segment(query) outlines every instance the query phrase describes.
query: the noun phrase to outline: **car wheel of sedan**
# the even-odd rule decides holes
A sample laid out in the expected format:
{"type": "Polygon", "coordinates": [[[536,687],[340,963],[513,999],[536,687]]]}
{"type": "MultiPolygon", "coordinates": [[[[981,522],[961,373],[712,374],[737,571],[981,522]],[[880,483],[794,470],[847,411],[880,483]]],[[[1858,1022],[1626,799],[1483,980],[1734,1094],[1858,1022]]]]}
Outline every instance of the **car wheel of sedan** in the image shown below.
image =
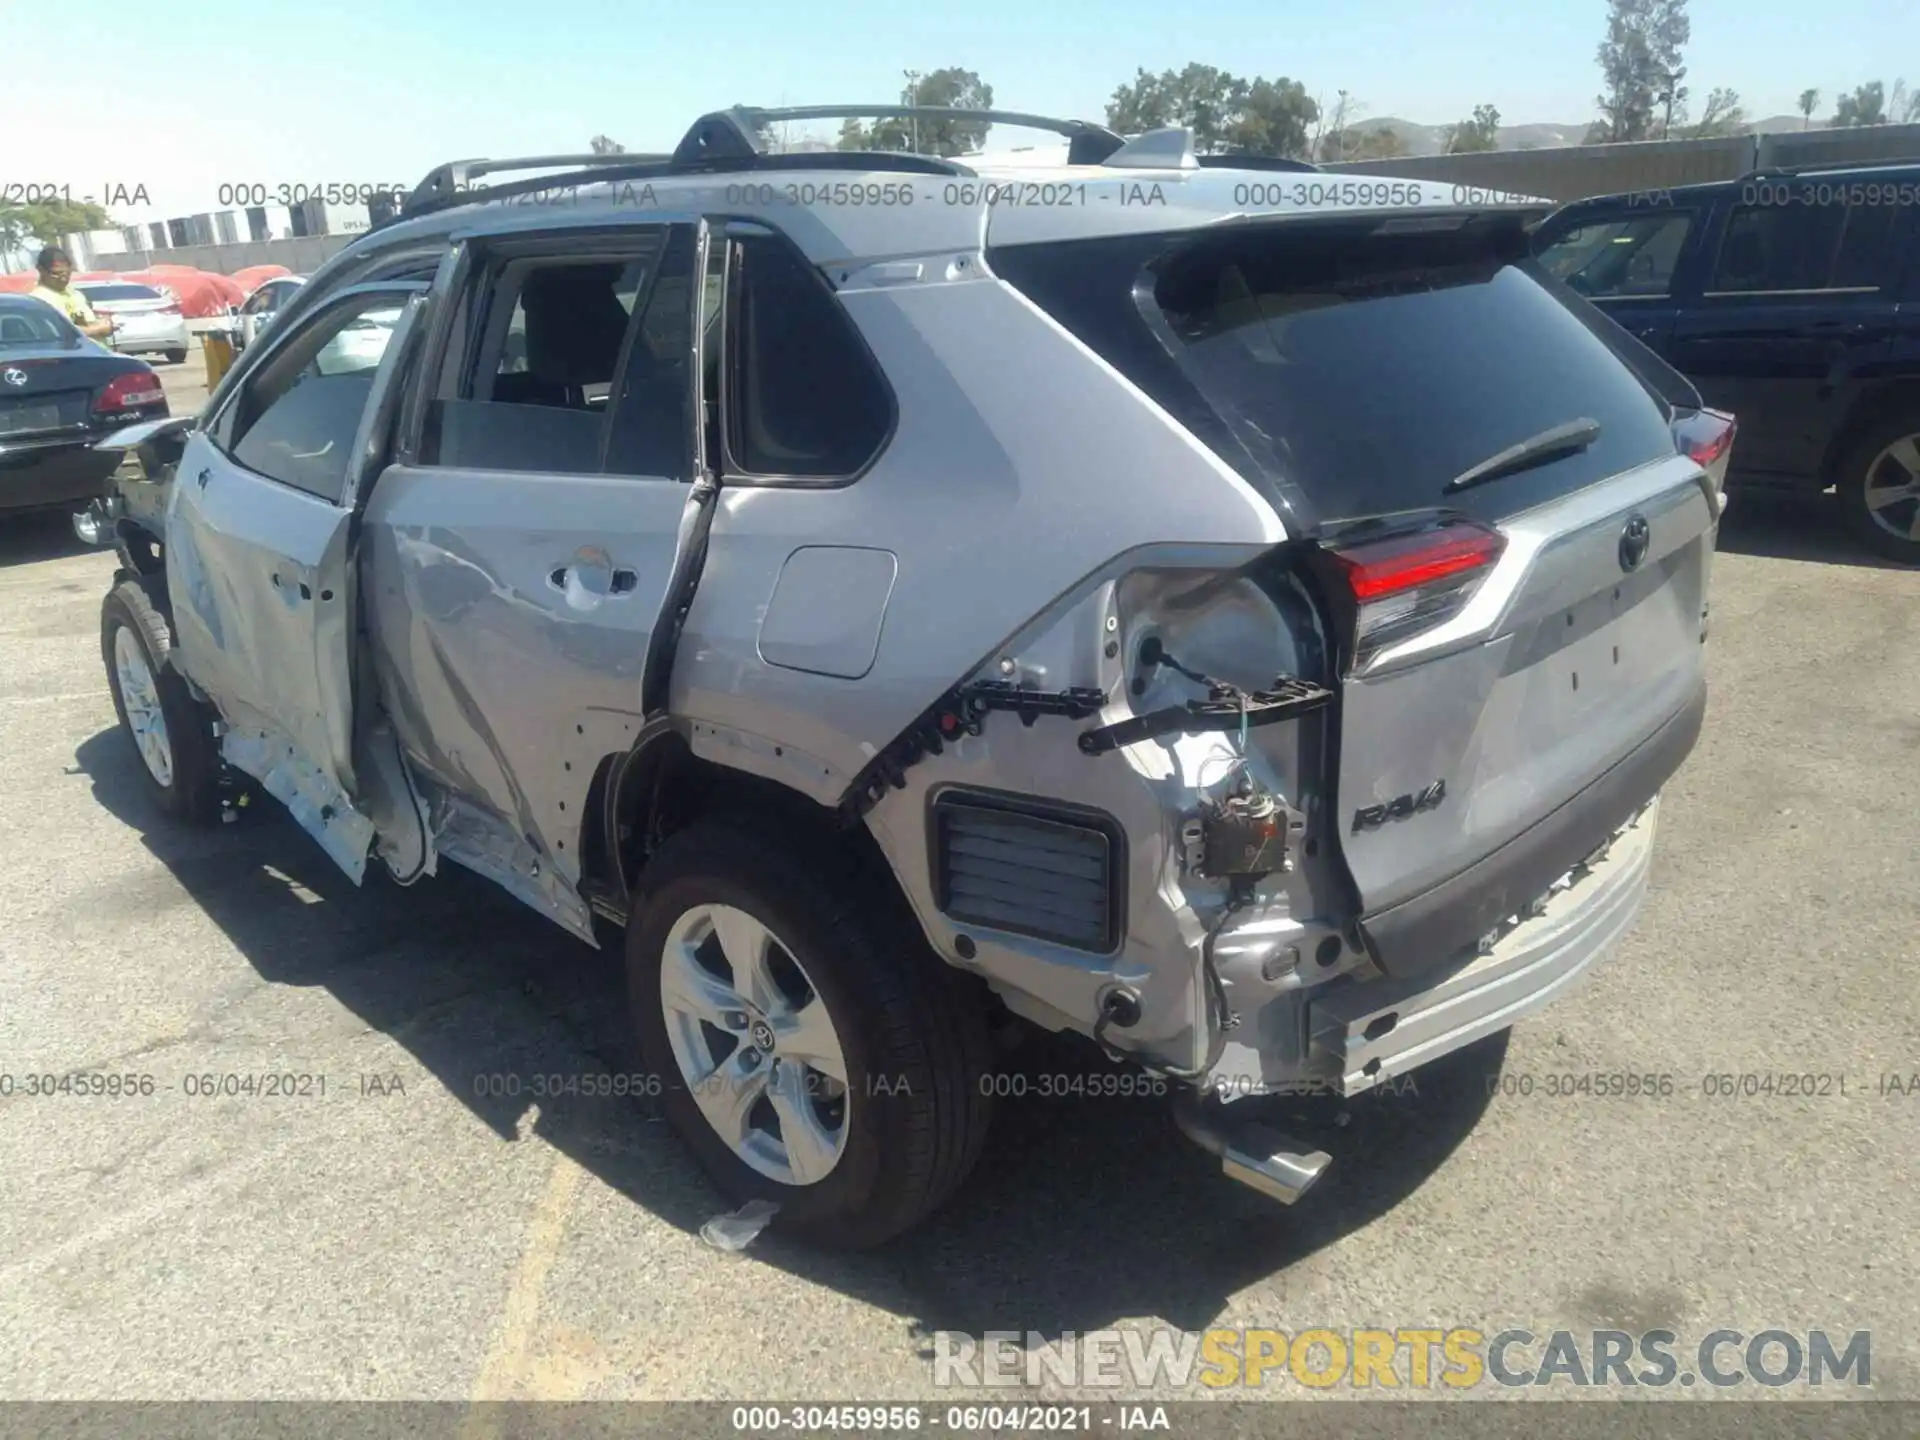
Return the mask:
{"type": "Polygon", "coordinates": [[[1889,417],[1863,430],[1848,446],[1837,471],[1839,491],[1850,527],[1862,543],[1884,557],[1910,564],[1920,564],[1920,417],[1907,414],[1889,417]]]}
{"type": "Polygon", "coordinates": [[[171,363],[177,364],[184,363],[187,357],[187,350],[179,348],[163,351],[164,359],[171,363]]]}
{"type": "Polygon", "coordinates": [[[776,1203],[774,1227],[837,1248],[867,1248],[899,1235],[949,1198],[975,1162],[986,1130],[988,1043],[981,1000],[861,880],[822,848],[804,854],[739,822],[708,821],[670,837],[649,863],[626,936],[630,991],[643,1062],[661,1081],[666,1115],[715,1183],[736,1204],[758,1199],[776,1203]]]}
{"type": "Polygon", "coordinates": [[[163,812],[178,819],[203,823],[219,813],[219,764],[209,717],[170,662],[171,646],[168,625],[139,581],[126,580],[110,591],[102,607],[102,651],[116,713],[134,748],[147,789],[163,812]]]}

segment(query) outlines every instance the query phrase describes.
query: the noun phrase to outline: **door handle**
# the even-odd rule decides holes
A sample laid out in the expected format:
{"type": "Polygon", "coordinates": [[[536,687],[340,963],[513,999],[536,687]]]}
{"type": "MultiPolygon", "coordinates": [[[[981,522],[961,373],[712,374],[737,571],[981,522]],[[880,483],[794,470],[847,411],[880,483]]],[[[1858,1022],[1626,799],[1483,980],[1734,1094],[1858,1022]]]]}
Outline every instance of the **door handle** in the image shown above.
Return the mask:
{"type": "Polygon", "coordinates": [[[197,479],[197,483],[198,487],[204,490],[209,482],[211,475],[210,467],[204,467],[198,472],[197,479]]]}

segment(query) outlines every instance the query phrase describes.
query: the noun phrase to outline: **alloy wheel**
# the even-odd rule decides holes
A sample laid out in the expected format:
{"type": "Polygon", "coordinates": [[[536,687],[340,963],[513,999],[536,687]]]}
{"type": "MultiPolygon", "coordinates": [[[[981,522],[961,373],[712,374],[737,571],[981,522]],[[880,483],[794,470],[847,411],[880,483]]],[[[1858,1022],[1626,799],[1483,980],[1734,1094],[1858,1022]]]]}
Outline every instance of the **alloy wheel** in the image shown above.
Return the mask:
{"type": "Polygon", "coordinates": [[[130,629],[122,624],[114,635],[114,656],[116,676],[128,726],[143,762],[156,783],[163,787],[171,786],[174,773],[173,754],[158,688],[142,647],[130,629]]]}
{"type": "Polygon", "coordinates": [[[1877,527],[1903,541],[1920,543],[1920,434],[1911,434],[1892,441],[1867,466],[1864,478],[1864,500],[1867,513],[1877,527]]]}
{"type": "Polygon", "coordinates": [[[661,996],[669,1043],[684,1084],[707,1123],[740,1160],[765,1177],[794,1187],[816,1184],[830,1174],[846,1149],[849,1117],[848,1070],[845,1053],[826,1004],[795,955],[764,923],[736,907],[705,903],[686,910],[670,929],[659,969],[661,996]]]}

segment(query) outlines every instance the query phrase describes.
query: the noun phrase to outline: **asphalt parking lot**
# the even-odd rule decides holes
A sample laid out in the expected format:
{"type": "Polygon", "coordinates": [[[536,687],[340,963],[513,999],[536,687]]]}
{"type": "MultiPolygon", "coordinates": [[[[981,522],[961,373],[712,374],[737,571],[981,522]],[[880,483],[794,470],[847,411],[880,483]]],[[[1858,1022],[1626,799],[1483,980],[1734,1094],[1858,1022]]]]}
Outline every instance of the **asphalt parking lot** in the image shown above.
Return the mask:
{"type": "MultiPolygon", "coordinates": [[[[0,525],[0,1075],[89,1072],[155,1077],[153,1095],[0,1097],[0,1398],[950,1399],[932,1386],[928,1333],[1178,1326],[1571,1328],[1872,1331],[1875,1394],[1920,1399],[1920,1092],[1885,1093],[1883,1075],[1920,1076],[1920,576],[1856,556],[1818,508],[1734,504],[1714,576],[1711,709],[1701,744],[1666,796],[1653,894],[1626,944],[1583,986],[1502,1041],[1445,1062],[1407,1093],[1362,1104],[1325,1134],[1336,1163],[1321,1187],[1290,1212],[1231,1185],[1144,1099],[1006,1101],[985,1162],[949,1212],[887,1252],[854,1258],[814,1255],[766,1236],[734,1255],[697,1238],[720,1204],[663,1126],[630,1100],[489,1098],[487,1077],[630,1070],[619,967],[458,870],[409,892],[374,880],[358,891],[272,807],[210,832],[172,828],[146,808],[104,684],[97,619],[112,557],[80,547],[61,518],[0,525]],[[1548,1096],[1546,1077],[1581,1072],[1673,1076],[1668,1097],[1548,1096]],[[323,1078],[325,1094],[194,1096],[188,1077],[273,1074],[323,1078]],[[1708,1095],[1703,1076],[1831,1075],[1816,1095],[1708,1095]]],[[[198,358],[161,371],[179,412],[194,394],[198,358]]],[[[1070,1047],[1041,1046],[1026,1068],[1092,1064],[1070,1047]]]]}

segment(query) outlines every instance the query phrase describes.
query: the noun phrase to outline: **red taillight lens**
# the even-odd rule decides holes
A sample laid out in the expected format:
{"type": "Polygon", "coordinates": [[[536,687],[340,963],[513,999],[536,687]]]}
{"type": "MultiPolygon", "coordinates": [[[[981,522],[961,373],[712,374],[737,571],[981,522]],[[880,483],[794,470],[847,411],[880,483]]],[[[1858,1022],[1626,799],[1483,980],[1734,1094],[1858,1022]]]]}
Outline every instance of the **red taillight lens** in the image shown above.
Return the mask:
{"type": "Polygon", "coordinates": [[[93,406],[94,413],[107,413],[165,403],[165,394],[156,377],[148,373],[130,372],[114,377],[96,399],[93,406]]]}
{"type": "Polygon", "coordinates": [[[1700,465],[1713,479],[1716,490],[1723,489],[1731,449],[1736,433],[1736,421],[1734,415],[1710,409],[1703,409],[1688,414],[1675,421],[1672,426],[1677,450],[1700,465]]]}
{"type": "Polygon", "coordinates": [[[1340,547],[1332,553],[1356,604],[1355,660],[1367,659],[1386,645],[1436,626],[1458,613],[1505,551],[1506,539],[1499,531],[1465,520],[1414,533],[1340,547]]]}

